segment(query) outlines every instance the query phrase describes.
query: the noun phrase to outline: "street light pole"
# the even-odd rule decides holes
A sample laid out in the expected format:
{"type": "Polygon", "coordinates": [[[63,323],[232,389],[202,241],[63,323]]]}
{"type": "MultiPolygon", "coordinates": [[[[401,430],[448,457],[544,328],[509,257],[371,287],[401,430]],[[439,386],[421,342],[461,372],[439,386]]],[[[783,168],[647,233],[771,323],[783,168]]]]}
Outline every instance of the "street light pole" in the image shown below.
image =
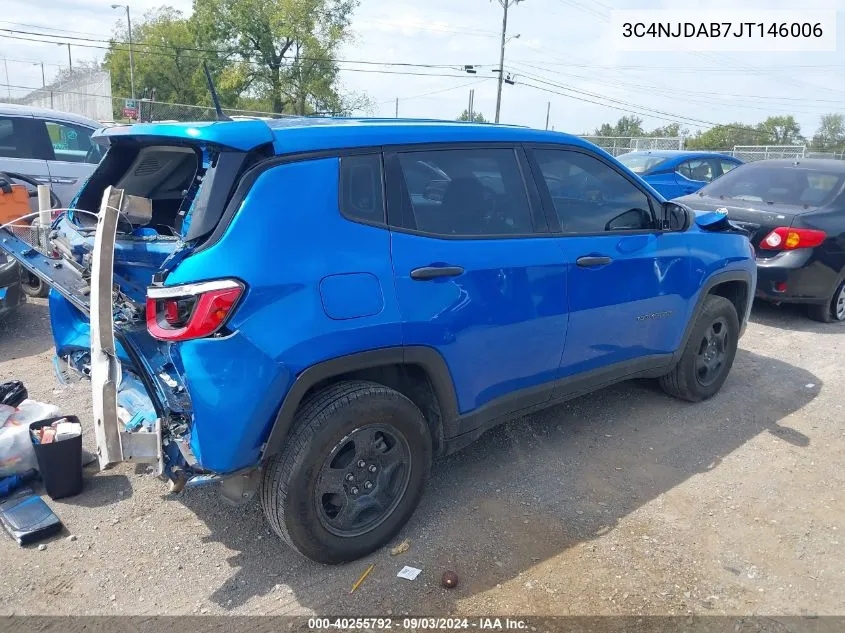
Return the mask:
{"type": "Polygon", "coordinates": [[[39,64],[41,68],[42,82],[42,88],[46,87],[44,64],[43,62],[35,62],[32,64],[38,66],[39,64]]]}
{"type": "Polygon", "coordinates": [[[130,64],[130,86],[132,99],[134,100],[136,95],[134,77],[134,59],[133,54],[131,21],[129,5],[113,4],[110,7],[114,9],[120,8],[124,8],[126,12],[128,33],[129,60],[130,64]]]}
{"type": "Polygon", "coordinates": [[[500,5],[503,7],[503,18],[500,51],[500,61],[498,71],[499,75],[498,80],[495,116],[495,123],[499,123],[500,116],[502,89],[504,78],[504,65],[505,47],[507,43],[507,25],[508,9],[510,5],[518,3],[521,0],[499,0],[500,5]]]}

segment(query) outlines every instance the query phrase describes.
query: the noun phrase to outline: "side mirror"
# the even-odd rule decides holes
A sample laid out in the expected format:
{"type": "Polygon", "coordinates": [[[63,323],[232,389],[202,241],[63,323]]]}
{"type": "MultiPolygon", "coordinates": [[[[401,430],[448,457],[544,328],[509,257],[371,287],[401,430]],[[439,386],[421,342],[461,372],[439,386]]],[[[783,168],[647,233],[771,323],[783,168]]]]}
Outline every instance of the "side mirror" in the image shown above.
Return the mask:
{"type": "Polygon", "coordinates": [[[663,204],[662,230],[667,231],[683,231],[689,226],[690,219],[693,215],[689,208],[679,203],[669,201],[663,204]]]}

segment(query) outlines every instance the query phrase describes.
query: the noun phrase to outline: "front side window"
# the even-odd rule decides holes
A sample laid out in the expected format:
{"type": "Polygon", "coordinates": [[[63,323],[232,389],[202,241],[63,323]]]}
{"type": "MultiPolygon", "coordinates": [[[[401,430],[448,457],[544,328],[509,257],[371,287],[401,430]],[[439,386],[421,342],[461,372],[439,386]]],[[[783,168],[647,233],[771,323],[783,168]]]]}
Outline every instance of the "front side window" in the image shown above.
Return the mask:
{"type": "Polygon", "coordinates": [[[381,157],[378,153],[359,156],[348,156],[340,158],[340,209],[343,215],[354,220],[377,223],[384,223],[384,212],[381,157]]]}
{"type": "Polygon", "coordinates": [[[704,182],[709,182],[713,180],[714,176],[714,171],[710,161],[703,159],[689,160],[684,162],[678,167],[677,172],[689,180],[704,182]]]}
{"type": "Polygon", "coordinates": [[[530,207],[523,179],[514,150],[503,148],[460,149],[452,149],[405,152],[397,155],[404,181],[410,213],[404,214],[403,223],[405,227],[437,235],[460,236],[502,236],[531,234],[533,230],[530,207]]]}
{"type": "Polygon", "coordinates": [[[96,146],[92,144],[91,137],[94,130],[83,126],[63,122],[45,121],[46,128],[53,148],[54,159],[58,161],[98,163],[100,158],[99,152],[96,146]]]}
{"type": "Polygon", "coordinates": [[[545,149],[533,151],[563,232],[569,233],[594,234],[612,231],[654,230],[655,224],[648,197],[627,179],[602,161],[584,153],[570,150],[545,149]]]}
{"type": "Polygon", "coordinates": [[[0,157],[27,159],[31,159],[36,158],[32,145],[31,133],[30,126],[27,125],[28,120],[24,118],[0,116],[0,157]]]}

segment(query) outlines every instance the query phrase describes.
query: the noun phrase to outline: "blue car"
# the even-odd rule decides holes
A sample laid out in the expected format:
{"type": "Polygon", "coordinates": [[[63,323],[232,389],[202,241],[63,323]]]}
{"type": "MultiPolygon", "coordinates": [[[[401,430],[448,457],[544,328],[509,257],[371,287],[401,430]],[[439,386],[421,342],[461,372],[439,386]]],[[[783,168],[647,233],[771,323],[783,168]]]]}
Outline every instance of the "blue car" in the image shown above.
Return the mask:
{"type": "Polygon", "coordinates": [[[728,376],[755,292],[756,268],[748,237],[718,212],[701,214],[669,202],[605,152],[574,136],[510,126],[395,120],[290,119],[189,124],[146,124],[105,129],[96,138],[109,149],[69,211],[54,221],[51,248],[38,256],[23,240],[4,233],[0,246],[51,286],[50,310],[59,370],[91,376],[95,431],[101,468],[122,460],[154,463],[174,490],[217,482],[225,499],[240,503],[258,494],[269,524],[286,543],[313,560],[334,564],[363,556],[391,540],[415,510],[435,456],[457,451],[502,422],[623,380],[652,376],[673,396],[696,402],[714,396],[728,376]]]}
{"type": "Polygon", "coordinates": [[[619,161],[646,181],[666,199],[670,199],[694,193],[707,184],[738,166],[744,163],[731,156],[710,152],[657,150],[632,152],[618,157],[619,161]]]}

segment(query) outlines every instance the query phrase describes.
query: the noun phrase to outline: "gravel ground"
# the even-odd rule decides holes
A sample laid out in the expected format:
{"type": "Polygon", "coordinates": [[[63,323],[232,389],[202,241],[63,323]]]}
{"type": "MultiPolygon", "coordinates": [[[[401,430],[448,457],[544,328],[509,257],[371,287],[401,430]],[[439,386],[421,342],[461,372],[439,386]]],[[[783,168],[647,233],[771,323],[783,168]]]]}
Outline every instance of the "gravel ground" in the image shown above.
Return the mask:
{"type": "MultiPolygon", "coordinates": [[[[386,549],[348,566],[325,567],[300,558],[269,532],[256,502],[241,508],[228,507],[211,487],[169,496],[165,482],[126,464],[105,472],[87,471],[83,494],[50,504],[67,528],[42,551],[0,537],[0,614],[376,614],[545,615],[666,614],[845,614],[845,492],[843,403],[845,327],[809,322],[798,309],[756,306],[732,372],[719,396],[697,405],[671,400],[646,381],[617,386],[498,428],[464,451],[439,461],[422,504],[396,542],[410,538],[410,550],[393,558],[386,549]],[[458,572],[461,584],[451,592],[438,586],[441,573],[448,568],[458,572]],[[406,563],[424,570],[414,582],[395,577],[406,563]],[[376,568],[353,595],[348,589],[371,562],[376,568]]],[[[52,373],[49,316],[44,301],[29,302],[0,325],[0,379],[24,379],[32,398],[54,403],[90,423],[90,397],[87,382],[59,388],[52,373]]],[[[89,425],[85,444],[94,448],[89,425]]]]}

